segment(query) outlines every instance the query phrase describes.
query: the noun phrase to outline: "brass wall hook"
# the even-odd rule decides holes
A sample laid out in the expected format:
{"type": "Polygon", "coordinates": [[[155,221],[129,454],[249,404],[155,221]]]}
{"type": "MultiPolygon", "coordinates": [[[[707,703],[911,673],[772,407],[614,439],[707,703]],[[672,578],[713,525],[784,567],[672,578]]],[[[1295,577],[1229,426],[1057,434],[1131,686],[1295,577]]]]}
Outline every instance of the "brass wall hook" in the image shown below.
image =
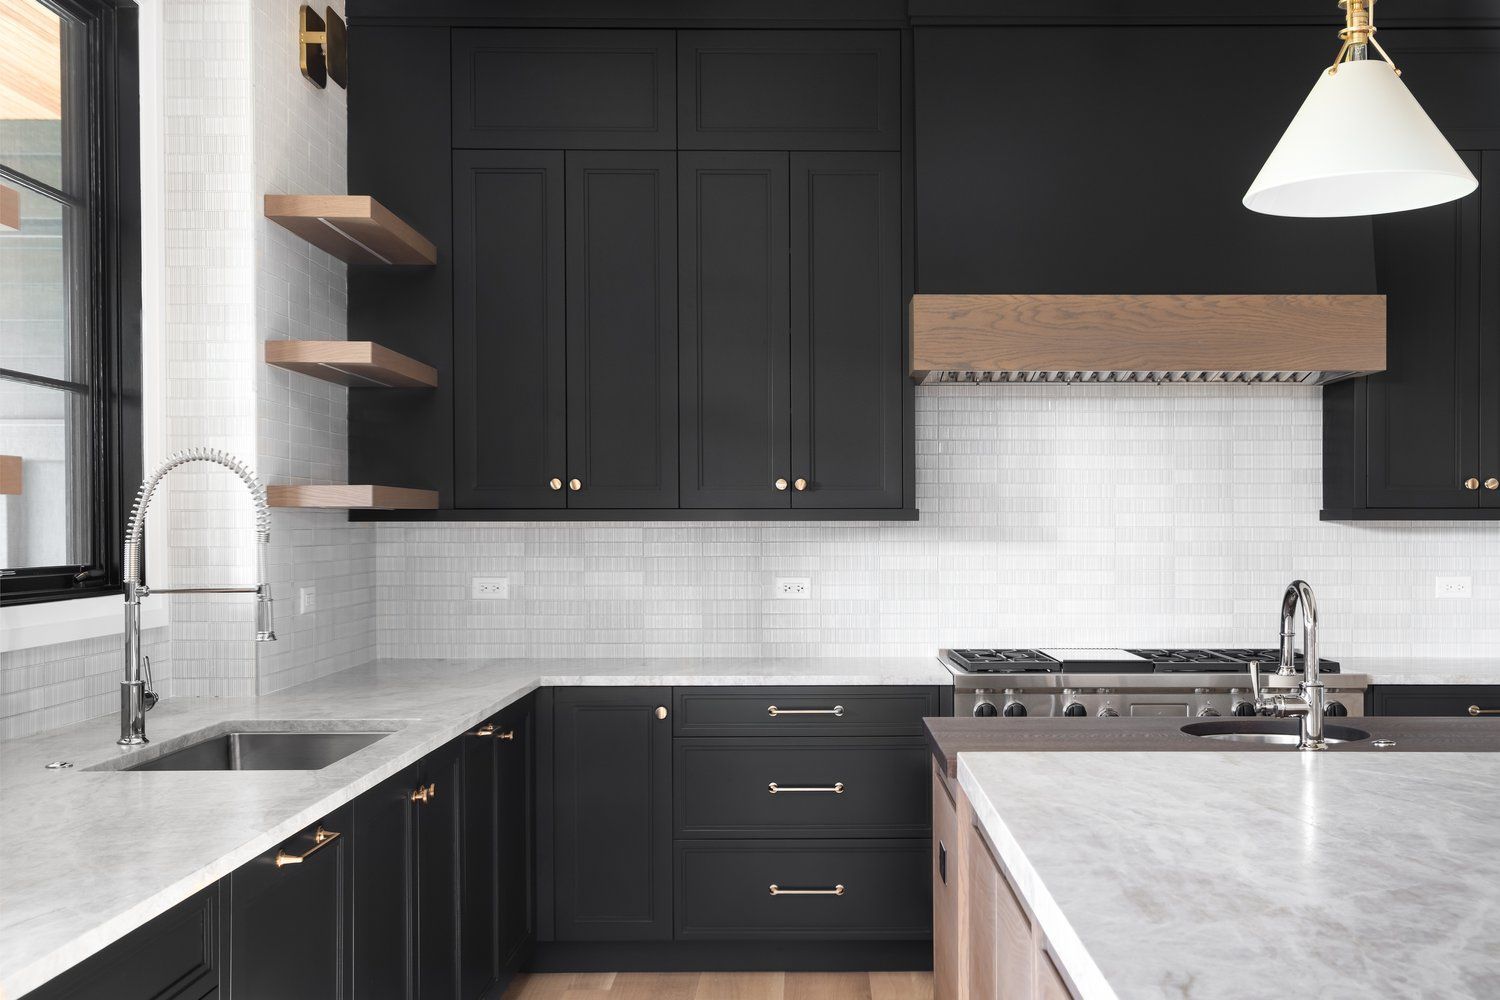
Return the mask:
{"type": "Polygon", "coordinates": [[[343,20],[331,6],[325,8],[326,21],[306,4],[300,6],[298,18],[298,47],[300,68],[303,76],[322,89],[330,77],[340,88],[347,88],[348,51],[346,26],[343,20]]]}

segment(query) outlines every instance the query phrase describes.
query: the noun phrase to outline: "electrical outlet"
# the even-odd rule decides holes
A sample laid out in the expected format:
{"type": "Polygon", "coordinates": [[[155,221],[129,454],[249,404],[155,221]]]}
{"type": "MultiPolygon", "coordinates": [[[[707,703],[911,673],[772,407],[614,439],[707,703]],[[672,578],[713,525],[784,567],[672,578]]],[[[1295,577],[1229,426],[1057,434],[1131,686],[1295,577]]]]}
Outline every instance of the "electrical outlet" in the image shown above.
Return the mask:
{"type": "Polygon", "coordinates": [[[298,614],[303,615],[315,612],[316,608],[316,587],[303,587],[298,589],[298,614]]]}
{"type": "Polygon", "coordinates": [[[1455,577],[1437,577],[1435,585],[1435,597],[1440,598],[1471,598],[1471,578],[1466,576],[1455,577]]]}
{"type": "Polygon", "coordinates": [[[809,578],[776,578],[774,582],[774,596],[778,599],[809,599],[811,595],[811,584],[809,578]]]}
{"type": "Polygon", "coordinates": [[[471,598],[479,600],[504,600],[509,598],[509,582],[507,577],[474,577],[471,582],[471,598]]]}

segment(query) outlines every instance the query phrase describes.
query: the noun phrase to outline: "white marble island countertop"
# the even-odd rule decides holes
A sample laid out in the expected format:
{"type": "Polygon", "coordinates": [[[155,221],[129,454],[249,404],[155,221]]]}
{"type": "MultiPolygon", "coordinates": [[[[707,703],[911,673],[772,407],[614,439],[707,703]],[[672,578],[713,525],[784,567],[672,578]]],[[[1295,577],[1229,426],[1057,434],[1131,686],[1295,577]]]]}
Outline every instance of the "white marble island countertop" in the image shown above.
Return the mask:
{"type": "Polygon", "coordinates": [[[140,749],[115,747],[118,721],[112,716],[38,736],[0,742],[0,980],[0,998],[16,998],[46,982],[532,691],[544,686],[845,685],[948,685],[952,677],[934,656],[899,659],[511,660],[383,660],[256,699],[164,699],[146,718],[151,752],[172,750],[190,734],[247,728],[390,730],[392,734],[319,771],[262,771],[134,772],[106,769],[140,749]],[[70,769],[47,770],[50,761],[70,761],[70,769]]]}
{"type": "Polygon", "coordinates": [[[1192,753],[960,753],[959,780],[987,834],[1083,1000],[1210,1000],[1286,996],[1339,998],[1492,998],[1500,994],[1500,829],[1495,819],[1500,754],[1316,754],[1291,751],[1284,754],[1192,753]]]}

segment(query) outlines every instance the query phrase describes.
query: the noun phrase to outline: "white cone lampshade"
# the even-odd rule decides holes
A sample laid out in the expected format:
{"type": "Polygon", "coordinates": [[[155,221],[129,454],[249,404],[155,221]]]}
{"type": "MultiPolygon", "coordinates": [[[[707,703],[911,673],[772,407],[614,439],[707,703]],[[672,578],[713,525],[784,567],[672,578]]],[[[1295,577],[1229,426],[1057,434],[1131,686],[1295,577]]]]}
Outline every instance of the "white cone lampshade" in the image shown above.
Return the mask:
{"type": "Polygon", "coordinates": [[[1381,214],[1416,209],[1460,199],[1477,189],[1477,180],[1408,90],[1391,65],[1383,60],[1343,62],[1335,74],[1324,71],[1242,201],[1246,208],[1264,214],[1293,217],[1340,217],[1381,214]]]}

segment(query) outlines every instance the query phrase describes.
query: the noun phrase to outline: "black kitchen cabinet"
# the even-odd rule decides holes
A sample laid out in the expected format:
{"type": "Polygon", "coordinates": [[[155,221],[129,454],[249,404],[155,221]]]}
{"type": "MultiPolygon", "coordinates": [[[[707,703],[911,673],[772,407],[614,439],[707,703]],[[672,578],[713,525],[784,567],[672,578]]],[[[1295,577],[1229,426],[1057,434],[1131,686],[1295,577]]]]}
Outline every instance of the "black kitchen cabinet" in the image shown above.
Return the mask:
{"type": "Polygon", "coordinates": [[[557,688],[553,695],[554,936],[557,941],[668,941],[672,935],[672,729],[668,714],[672,692],[665,688],[557,688]]]}
{"type": "Polygon", "coordinates": [[[350,882],[348,870],[352,809],[346,805],[300,833],[236,870],[228,877],[225,926],[228,996],[234,1000],[338,1000],[351,997],[350,882]]]}
{"type": "Polygon", "coordinates": [[[414,898],[417,996],[422,1000],[460,997],[461,973],[460,900],[462,872],[460,861],[460,827],[463,788],[461,738],[423,758],[418,767],[417,786],[412,795],[416,860],[414,898]]]}
{"type": "Polygon", "coordinates": [[[496,741],[498,796],[497,819],[498,887],[498,962],[502,977],[518,970],[535,941],[536,888],[533,839],[536,825],[536,797],[534,775],[537,760],[534,698],[528,698],[506,709],[499,717],[496,741]]]}
{"type": "Polygon", "coordinates": [[[1373,716],[1468,717],[1479,719],[1500,719],[1500,685],[1375,685],[1368,690],[1367,712],[1373,716]]]}
{"type": "Polygon", "coordinates": [[[389,997],[395,1000],[410,1000],[414,997],[416,961],[415,923],[412,906],[416,875],[412,792],[418,788],[419,767],[415,765],[401,770],[352,802],[351,880],[354,912],[353,927],[353,994],[356,1000],[371,997],[389,997]]]}

